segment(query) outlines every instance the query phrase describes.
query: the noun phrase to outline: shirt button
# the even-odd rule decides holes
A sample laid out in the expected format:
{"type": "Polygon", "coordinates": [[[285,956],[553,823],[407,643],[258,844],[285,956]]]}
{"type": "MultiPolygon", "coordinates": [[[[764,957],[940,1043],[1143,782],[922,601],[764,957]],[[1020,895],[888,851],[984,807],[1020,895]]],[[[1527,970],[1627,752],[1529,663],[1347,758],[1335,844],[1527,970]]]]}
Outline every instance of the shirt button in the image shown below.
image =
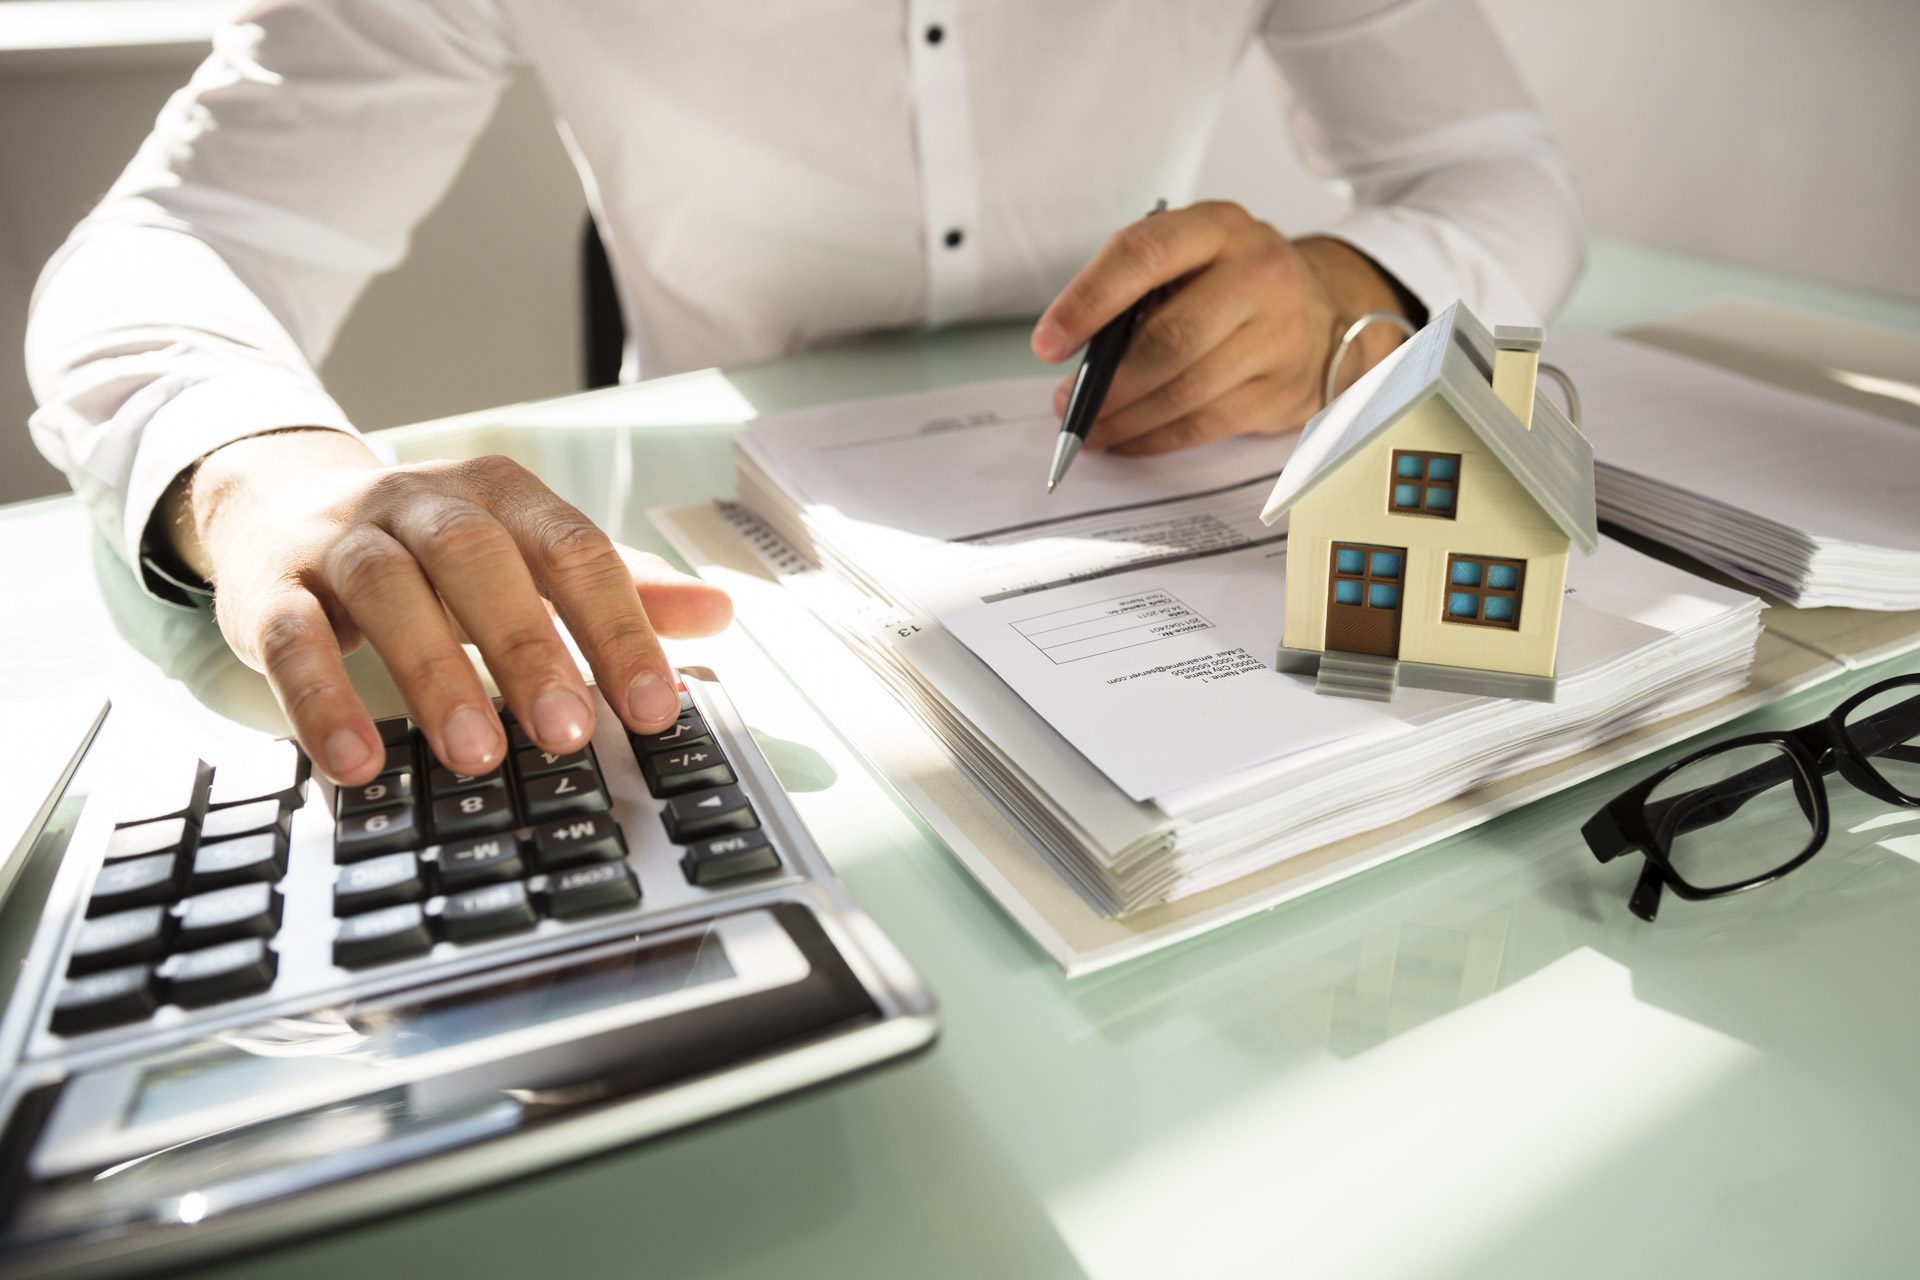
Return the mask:
{"type": "Polygon", "coordinates": [[[964,232],[958,228],[947,230],[943,238],[944,245],[950,249],[957,249],[964,242],[964,232]]]}
{"type": "Polygon", "coordinates": [[[944,31],[942,25],[934,24],[928,27],[925,32],[925,39],[929,45],[937,45],[941,43],[944,37],[944,31]]]}

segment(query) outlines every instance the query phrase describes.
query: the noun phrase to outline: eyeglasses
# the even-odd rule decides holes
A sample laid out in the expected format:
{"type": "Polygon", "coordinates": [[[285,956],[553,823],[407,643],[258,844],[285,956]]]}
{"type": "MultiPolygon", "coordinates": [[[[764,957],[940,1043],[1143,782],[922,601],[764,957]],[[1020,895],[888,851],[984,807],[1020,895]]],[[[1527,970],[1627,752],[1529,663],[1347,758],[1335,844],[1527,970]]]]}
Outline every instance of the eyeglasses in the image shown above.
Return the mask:
{"type": "Polygon", "coordinates": [[[1825,718],[1795,730],[1744,735],[1715,745],[1665,767],[1613,800],[1583,826],[1582,835],[1601,863],[1637,849],[1646,859],[1629,904],[1635,916],[1653,922],[1665,888],[1690,901],[1716,898],[1768,884],[1809,861],[1828,838],[1829,816],[1825,777],[1837,770],[1843,780],[1882,801],[1909,807],[1920,806],[1920,677],[1920,673],[1880,682],[1850,697],[1825,718]]]}

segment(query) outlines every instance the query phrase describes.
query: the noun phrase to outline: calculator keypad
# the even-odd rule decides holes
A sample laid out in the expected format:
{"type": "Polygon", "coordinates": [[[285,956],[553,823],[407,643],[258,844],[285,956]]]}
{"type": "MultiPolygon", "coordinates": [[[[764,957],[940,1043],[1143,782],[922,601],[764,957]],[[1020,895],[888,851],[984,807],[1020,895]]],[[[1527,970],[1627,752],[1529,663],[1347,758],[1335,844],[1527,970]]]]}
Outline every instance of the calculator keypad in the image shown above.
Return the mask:
{"type": "Polygon", "coordinates": [[[292,742],[275,742],[234,759],[214,763],[159,760],[115,810],[120,822],[108,840],[107,859],[95,877],[86,913],[69,955],[66,980],[55,999],[52,1028],[62,1034],[78,1034],[147,1018],[166,1003],[195,1007],[268,989],[279,961],[271,942],[280,927],[282,903],[276,884],[286,875],[291,814],[302,804],[310,766],[292,742]]]}
{"type": "Polygon", "coordinates": [[[307,957],[309,922],[331,918],[323,962],[359,971],[442,954],[647,905],[645,877],[677,860],[681,883],[659,905],[665,910],[778,872],[784,864],[715,733],[683,694],[681,717],[662,734],[626,736],[635,762],[614,782],[631,788],[634,765],[660,812],[660,827],[641,805],[615,812],[613,787],[592,745],[570,753],[544,752],[505,711],[510,758],[490,775],[462,775],[436,762],[418,729],[402,717],[375,723],[385,756],[377,779],[356,787],[332,788],[332,865],[314,866],[307,834],[293,835],[295,812],[303,802],[309,766],[291,742],[274,744],[259,763],[244,759],[167,776],[125,814],[96,878],[54,1009],[53,1030],[70,1036],[145,1019],[169,1005],[198,1009],[269,992],[284,978],[303,985],[316,973],[312,956],[291,969],[289,945],[307,957]],[[297,917],[303,924],[281,936],[282,924],[297,917]]]}

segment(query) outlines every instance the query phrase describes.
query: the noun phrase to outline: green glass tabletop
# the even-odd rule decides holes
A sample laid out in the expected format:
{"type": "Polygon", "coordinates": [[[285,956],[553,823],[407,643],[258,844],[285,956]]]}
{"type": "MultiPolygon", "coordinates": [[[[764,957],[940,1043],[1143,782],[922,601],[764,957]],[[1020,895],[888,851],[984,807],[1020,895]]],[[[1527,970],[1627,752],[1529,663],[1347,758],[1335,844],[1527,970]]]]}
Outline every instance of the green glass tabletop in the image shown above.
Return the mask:
{"type": "MultiPolygon", "coordinates": [[[[1635,867],[1596,865],[1578,838],[1579,822],[1656,757],[1194,942],[1070,985],[833,731],[834,694],[736,631],[674,650],[718,669],[838,872],[938,994],[944,1035],[930,1055],[708,1126],[461,1199],[232,1261],[205,1274],[286,1279],[354,1274],[778,1276],[1422,1276],[1906,1274],[1920,1245],[1912,1204],[1920,1014],[1905,985],[1920,963],[1920,814],[1837,793],[1833,838],[1809,865],[1767,890],[1705,905],[1670,901],[1653,927],[1626,912],[1635,867]]],[[[802,404],[1038,370],[1017,327],[882,338],[769,364],[493,411],[383,434],[399,459],[508,453],[629,542],[665,553],[643,512],[730,492],[729,437],[748,416],[802,404]]],[[[281,729],[262,682],[230,658],[211,624],[143,600],[70,500],[0,510],[0,543],[35,607],[0,612],[0,703],[96,689],[157,733],[237,736],[281,729]]],[[[1718,293],[1739,293],[1920,330],[1920,309],[1603,242],[1567,318],[1610,327],[1659,318],[1718,293]]],[[[1912,657],[1799,696],[1733,726],[1797,725],[1912,657]]],[[[369,699],[397,707],[391,686],[365,654],[351,664],[369,699]]]]}

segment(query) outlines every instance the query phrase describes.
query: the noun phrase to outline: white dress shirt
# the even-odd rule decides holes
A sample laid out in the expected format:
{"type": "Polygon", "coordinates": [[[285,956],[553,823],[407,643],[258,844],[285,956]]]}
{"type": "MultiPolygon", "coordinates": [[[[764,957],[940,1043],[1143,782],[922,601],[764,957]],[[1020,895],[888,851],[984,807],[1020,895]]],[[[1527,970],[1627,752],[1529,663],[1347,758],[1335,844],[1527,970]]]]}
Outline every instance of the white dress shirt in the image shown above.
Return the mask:
{"type": "MultiPolygon", "coordinates": [[[[1188,201],[1220,99],[1251,39],[1265,39],[1288,85],[1295,141],[1315,170],[1350,186],[1354,211],[1322,230],[1360,248],[1434,311],[1458,296],[1491,322],[1536,324],[1568,290],[1581,262],[1577,206],[1567,170],[1492,29],[1468,0],[348,0],[268,0],[215,36],[212,54],[168,105],[125,173],[49,264],[34,295],[27,342],[35,438],[135,565],[152,511],[172,479],[209,451],[245,435],[297,425],[352,429],[314,371],[363,286],[404,257],[411,229],[445,192],[505,84],[525,71],[540,79],[606,241],[630,330],[626,377],[761,358],[867,330],[1037,314],[1112,230],[1141,216],[1158,197],[1188,201]]],[[[149,590],[173,599],[169,585],[143,572],[149,590]]]]}

